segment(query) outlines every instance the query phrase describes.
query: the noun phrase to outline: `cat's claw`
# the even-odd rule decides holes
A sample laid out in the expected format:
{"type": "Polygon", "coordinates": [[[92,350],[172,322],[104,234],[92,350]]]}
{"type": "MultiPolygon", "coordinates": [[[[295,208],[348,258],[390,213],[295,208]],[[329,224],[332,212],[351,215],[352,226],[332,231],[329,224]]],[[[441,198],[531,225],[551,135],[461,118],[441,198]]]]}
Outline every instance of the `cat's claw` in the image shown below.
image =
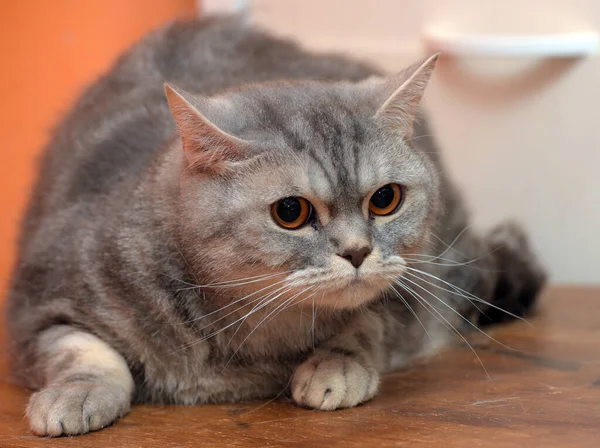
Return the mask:
{"type": "Polygon", "coordinates": [[[375,395],[379,382],[379,375],[376,370],[362,365],[355,357],[327,352],[314,355],[296,369],[292,381],[292,396],[297,405],[322,410],[332,410],[352,407],[371,399],[375,395]]]}
{"type": "Polygon", "coordinates": [[[47,387],[33,394],[30,399],[27,410],[27,414],[32,432],[41,436],[57,436],[82,434],[100,429],[109,425],[129,411],[130,404],[128,394],[119,387],[91,382],[75,382],[47,387]]]}

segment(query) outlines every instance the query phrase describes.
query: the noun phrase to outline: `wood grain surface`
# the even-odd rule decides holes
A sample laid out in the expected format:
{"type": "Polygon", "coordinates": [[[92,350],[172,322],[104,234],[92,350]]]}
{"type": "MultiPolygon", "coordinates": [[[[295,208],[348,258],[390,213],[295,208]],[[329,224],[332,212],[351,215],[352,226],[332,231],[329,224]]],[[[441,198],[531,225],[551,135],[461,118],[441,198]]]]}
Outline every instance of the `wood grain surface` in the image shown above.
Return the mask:
{"type": "Polygon", "coordinates": [[[600,289],[556,287],[545,291],[537,316],[528,323],[518,322],[491,330],[491,334],[509,349],[483,338],[476,337],[472,342],[489,374],[489,379],[473,354],[466,346],[453,348],[412,369],[386,376],[380,395],[370,403],[353,409],[325,413],[297,408],[289,402],[275,401],[264,403],[188,407],[178,406],[136,406],[130,414],[113,426],[92,434],[73,438],[39,439],[30,434],[23,413],[29,393],[4,381],[0,382],[0,447],[118,447],[129,448],[148,447],[175,448],[204,446],[275,447],[291,445],[313,447],[346,446],[390,447],[394,446],[477,447],[600,447],[600,289]]]}

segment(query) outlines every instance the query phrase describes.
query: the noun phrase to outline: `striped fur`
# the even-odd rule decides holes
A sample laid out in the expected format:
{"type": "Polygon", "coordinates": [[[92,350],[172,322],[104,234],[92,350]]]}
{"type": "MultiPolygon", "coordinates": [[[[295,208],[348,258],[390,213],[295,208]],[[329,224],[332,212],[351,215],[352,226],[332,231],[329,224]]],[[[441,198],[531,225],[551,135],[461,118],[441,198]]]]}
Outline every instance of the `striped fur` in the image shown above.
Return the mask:
{"type": "MultiPolygon", "coordinates": [[[[480,319],[480,310],[498,321],[506,316],[493,307],[497,299],[512,313],[520,315],[528,310],[544,278],[519,228],[507,224],[483,237],[470,230],[464,206],[444,171],[423,119],[411,127],[416,109],[415,97],[399,95],[392,109],[377,113],[418,68],[389,78],[367,64],[332,55],[314,55],[227,17],[173,24],[148,36],[118,60],[114,67],[88,89],[56,129],[41,162],[39,178],[23,226],[18,259],[7,304],[7,327],[14,380],[35,391],[27,411],[33,431],[42,435],[78,434],[103,427],[126,413],[131,402],[199,404],[271,397],[286,391],[301,405],[322,409],[353,406],[374,396],[382,372],[398,367],[444,343],[449,337],[446,327],[480,319]],[[236,138],[219,140],[219,156],[187,159],[162,88],[166,80],[189,94],[190,106],[222,132],[236,138]],[[301,195],[312,201],[319,220],[295,232],[282,230],[269,217],[270,204],[283,197],[301,195]],[[390,181],[406,185],[406,201],[393,217],[371,219],[366,211],[369,194],[390,181]],[[366,241],[372,248],[355,283],[353,266],[335,253],[366,241]],[[238,153],[231,155],[231,141],[246,141],[238,153]]],[[[183,139],[192,138],[191,151],[214,151],[205,133],[190,134],[181,126],[183,139]]]]}

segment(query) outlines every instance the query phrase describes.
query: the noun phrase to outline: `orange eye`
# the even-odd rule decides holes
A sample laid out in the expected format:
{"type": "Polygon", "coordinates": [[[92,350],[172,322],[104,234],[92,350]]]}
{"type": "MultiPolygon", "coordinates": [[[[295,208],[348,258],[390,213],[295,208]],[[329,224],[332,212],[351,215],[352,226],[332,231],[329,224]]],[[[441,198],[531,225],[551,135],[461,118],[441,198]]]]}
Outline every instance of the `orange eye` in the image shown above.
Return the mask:
{"type": "Polygon", "coordinates": [[[277,224],[284,228],[292,230],[297,229],[304,225],[308,220],[312,213],[312,206],[306,199],[299,197],[288,197],[275,202],[271,207],[271,213],[274,220],[277,224]]]}
{"type": "Polygon", "coordinates": [[[402,188],[397,184],[387,184],[376,191],[369,200],[369,210],[375,215],[383,216],[391,214],[397,210],[402,201],[403,194],[402,193],[402,188]]]}

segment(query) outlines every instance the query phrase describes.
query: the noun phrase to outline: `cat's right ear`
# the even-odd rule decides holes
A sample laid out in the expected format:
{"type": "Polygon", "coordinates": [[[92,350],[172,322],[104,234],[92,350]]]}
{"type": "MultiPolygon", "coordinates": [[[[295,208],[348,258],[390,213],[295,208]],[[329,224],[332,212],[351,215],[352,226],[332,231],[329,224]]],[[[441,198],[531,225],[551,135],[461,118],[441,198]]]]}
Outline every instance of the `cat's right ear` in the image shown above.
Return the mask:
{"type": "Polygon", "coordinates": [[[165,82],[164,86],[166,97],[172,114],[178,128],[189,169],[212,174],[222,174],[230,169],[235,161],[243,159],[248,145],[245,141],[229,134],[215,125],[193,105],[194,99],[190,94],[165,82]]]}
{"type": "Polygon", "coordinates": [[[397,75],[388,78],[384,85],[383,93],[389,95],[376,113],[375,117],[390,125],[394,128],[402,130],[409,138],[413,130],[413,123],[417,114],[419,104],[432,75],[439,57],[439,52],[413,65],[397,75]],[[394,91],[389,94],[389,90],[394,91]]]}

